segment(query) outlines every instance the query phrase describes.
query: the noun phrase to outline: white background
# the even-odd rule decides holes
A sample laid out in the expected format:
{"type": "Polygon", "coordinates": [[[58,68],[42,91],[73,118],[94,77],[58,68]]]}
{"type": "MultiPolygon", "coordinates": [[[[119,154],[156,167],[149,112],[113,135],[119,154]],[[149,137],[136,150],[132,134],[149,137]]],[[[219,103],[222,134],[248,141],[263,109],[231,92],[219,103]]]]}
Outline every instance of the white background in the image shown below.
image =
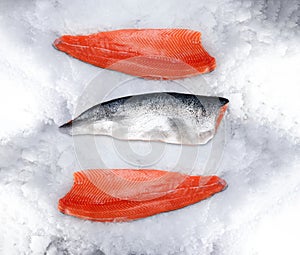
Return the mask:
{"type": "MultiPolygon", "coordinates": [[[[2,1],[0,3],[0,138],[1,142],[0,153],[0,254],[95,254],[296,254],[300,252],[298,242],[300,234],[300,201],[299,122],[300,48],[299,1],[239,1],[235,0],[187,1],[78,1],[2,1]],[[203,78],[210,88],[205,93],[227,97],[231,102],[226,116],[225,143],[222,161],[214,171],[228,182],[228,189],[212,198],[184,209],[129,223],[108,224],[85,221],[61,214],[56,209],[58,199],[68,191],[72,183],[72,173],[80,169],[75,153],[73,139],[58,132],[58,126],[71,118],[76,109],[78,99],[84,91],[86,85],[99,73],[100,69],[72,58],[54,49],[51,42],[63,34],[85,34],[122,28],[166,28],[181,27],[201,31],[204,46],[217,61],[217,69],[212,73],[182,81],[191,85],[194,92],[202,93],[203,78]]],[[[125,164],[115,152],[101,147],[101,156],[117,167],[125,164]]],[[[172,83],[159,82],[150,84],[149,90],[172,90],[172,83]]],[[[156,162],[155,167],[172,167],[172,162],[156,162]]],[[[138,92],[128,86],[128,94],[138,92]]],[[[185,172],[184,165],[174,170],[185,172]]],[[[106,74],[119,75],[115,72],[105,70],[106,74]]],[[[113,140],[106,138],[107,144],[113,140]]]]}

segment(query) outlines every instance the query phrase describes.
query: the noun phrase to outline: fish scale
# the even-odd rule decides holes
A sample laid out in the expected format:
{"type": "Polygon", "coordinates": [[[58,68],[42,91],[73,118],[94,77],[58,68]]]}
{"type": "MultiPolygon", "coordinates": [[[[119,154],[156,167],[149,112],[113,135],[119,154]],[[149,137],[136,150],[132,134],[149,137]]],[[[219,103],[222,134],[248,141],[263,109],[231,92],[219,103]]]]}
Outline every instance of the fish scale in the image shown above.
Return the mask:
{"type": "Polygon", "coordinates": [[[60,130],[65,133],[72,135],[82,135],[86,134],[93,135],[106,135],[123,140],[159,141],[168,143],[192,145],[205,144],[214,136],[227,108],[229,102],[226,98],[201,96],[195,95],[171,92],[165,93],[153,93],[129,96],[108,101],[95,106],[87,110],[71,121],[61,126],[60,130]]]}

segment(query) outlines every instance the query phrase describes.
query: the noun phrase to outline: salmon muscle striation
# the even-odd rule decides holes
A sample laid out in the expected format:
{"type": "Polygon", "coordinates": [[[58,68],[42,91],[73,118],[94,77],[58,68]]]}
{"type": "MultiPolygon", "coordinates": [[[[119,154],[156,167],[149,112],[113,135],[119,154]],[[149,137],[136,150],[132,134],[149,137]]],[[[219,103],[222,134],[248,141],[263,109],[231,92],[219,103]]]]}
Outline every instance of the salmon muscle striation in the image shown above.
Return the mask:
{"type": "Polygon", "coordinates": [[[224,189],[227,185],[224,180],[216,176],[192,176],[179,173],[159,170],[139,169],[140,170],[128,169],[97,169],[93,170],[87,170],[74,173],[74,184],[70,191],[62,198],[59,201],[58,209],[63,213],[77,217],[90,220],[104,222],[122,222],[140,219],[160,213],[178,209],[198,202],[207,198],[224,189]]]}
{"type": "Polygon", "coordinates": [[[215,58],[209,55],[202,45],[200,32],[186,29],[122,29],[124,30],[107,31],[89,35],[65,35],[55,40],[54,47],[78,59],[96,66],[117,71],[136,76],[151,79],[163,79],[170,80],[188,77],[213,71],[216,66],[215,58]]]}

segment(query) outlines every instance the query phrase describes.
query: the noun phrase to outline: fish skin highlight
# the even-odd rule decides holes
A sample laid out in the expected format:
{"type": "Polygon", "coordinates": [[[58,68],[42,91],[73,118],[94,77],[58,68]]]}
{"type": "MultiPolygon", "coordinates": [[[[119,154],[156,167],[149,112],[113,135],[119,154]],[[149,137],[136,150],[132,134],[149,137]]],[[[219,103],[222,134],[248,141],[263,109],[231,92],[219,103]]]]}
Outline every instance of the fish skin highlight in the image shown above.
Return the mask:
{"type": "Polygon", "coordinates": [[[88,220],[104,222],[123,222],[135,220],[147,217],[164,212],[179,209],[198,202],[207,198],[223,190],[227,187],[226,181],[216,176],[192,176],[179,173],[159,170],[139,169],[140,170],[128,169],[95,169],[93,170],[86,170],[74,173],[74,183],[70,191],[64,197],[59,200],[58,207],[59,211],[65,214],[88,220]]]}
{"type": "Polygon", "coordinates": [[[53,44],[55,48],[68,54],[73,57],[96,66],[121,72],[132,75],[149,79],[162,79],[169,80],[185,78],[213,71],[216,66],[215,58],[209,55],[202,45],[200,32],[186,29],[124,29],[122,30],[107,31],[89,35],[64,35],[55,40],[53,44]]]}
{"type": "Polygon", "coordinates": [[[101,103],[85,111],[76,118],[59,127],[61,132],[71,135],[104,135],[113,137],[122,140],[159,141],[167,143],[176,144],[192,145],[205,144],[214,136],[227,108],[229,100],[221,97],[211,97],[171,92],[162,92],[129,96],[115,99],[101,103]]]}

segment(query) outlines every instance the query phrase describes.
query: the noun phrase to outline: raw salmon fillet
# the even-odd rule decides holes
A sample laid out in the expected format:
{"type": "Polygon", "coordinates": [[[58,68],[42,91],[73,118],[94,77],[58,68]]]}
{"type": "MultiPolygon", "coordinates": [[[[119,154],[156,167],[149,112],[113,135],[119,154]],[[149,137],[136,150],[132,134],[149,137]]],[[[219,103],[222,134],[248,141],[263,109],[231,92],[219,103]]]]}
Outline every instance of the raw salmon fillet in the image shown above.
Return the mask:
{"type": "Polygon", "coordinates": [[[89,35],[78,35],[80,36],[65,35],[55,40],[54,45],[57,49],[62,51],[76,58],[99,67],[118,71],[135,76],[151,79],[176,79],[188,77],[209,72],[215,69],[216,65],[215,59],[207,53],[201,44],[201,32],[185,29],[125,29],[123,30],[108,31],[89,35]]]}
{"type": "Polygon", "coordinates": [[[134,220],[146,217],[160,213],[178,209],[193,204],[209,197],[218,192],[222,191],[226,186],[226,182],[222,179],[216,176],[191,176],[175,172],[156,170],[143,169],[139,170],[125,169],[112,169],[108,170],[102,169],[87,170],[74,173],[74,183],[72,188],[64,197],[59,200],[58,209],[63,213],[89,220],[105,222],[118,222],[134,220]]]}
{"type": "Polygon", "coordinates": [[[88,109],[72,120],[60,126],[60,131],[70,135],[104,135],[113,137],[117,139],[126,140],[157,141],[174,144],[194,145],[205,144],[215,135],[228,106],[229,100],[222,97],[211,97],[189,94],[170,92],[159,92],[134,95],[118,98],[103,102],[88,109]]]}

